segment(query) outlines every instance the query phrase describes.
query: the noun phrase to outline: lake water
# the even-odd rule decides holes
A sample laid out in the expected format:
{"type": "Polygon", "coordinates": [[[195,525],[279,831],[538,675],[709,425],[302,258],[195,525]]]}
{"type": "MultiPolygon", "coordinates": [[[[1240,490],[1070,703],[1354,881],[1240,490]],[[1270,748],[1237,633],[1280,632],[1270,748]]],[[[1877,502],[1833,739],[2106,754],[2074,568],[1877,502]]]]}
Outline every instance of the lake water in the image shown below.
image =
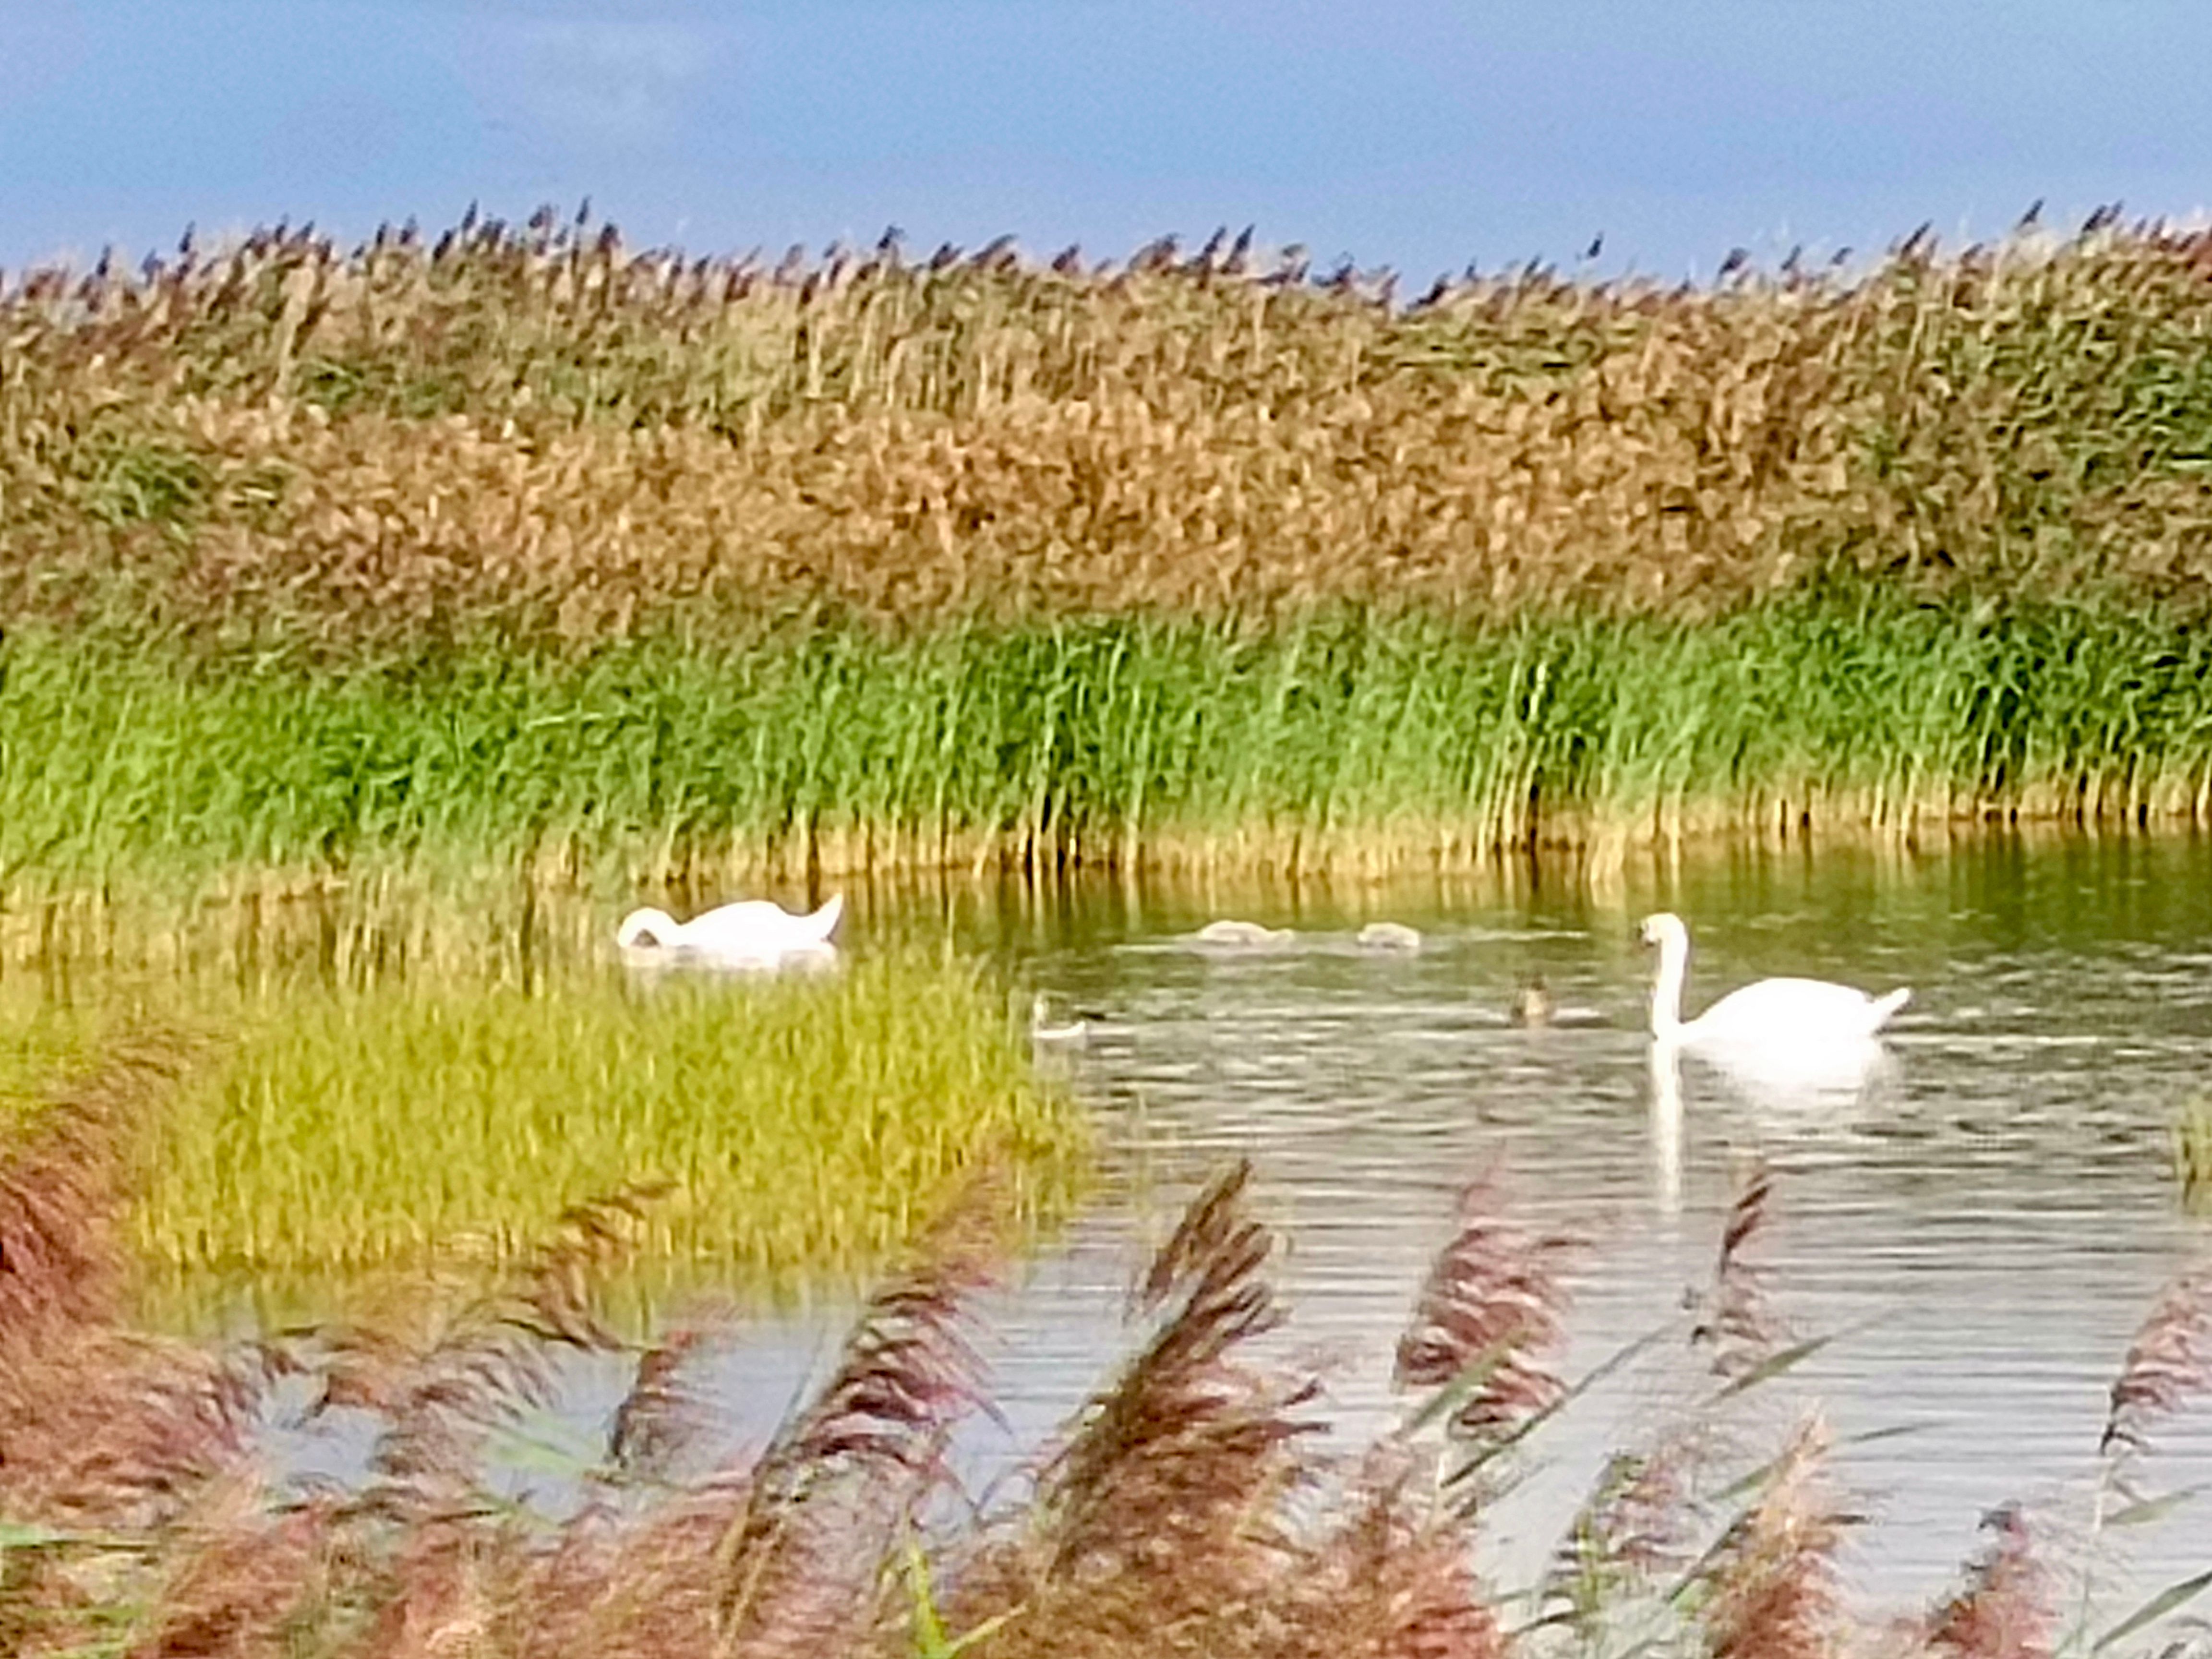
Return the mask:
{"type": "MultiPolygon", "coordinates": [[[[1088,1042],[1042,1056],[1097,1113],[1109,1154],[1103,1196],[988,1309],[999,1423],[978,1423],[964,1454],[984,1480],[1033,1451],[1127,1352],[1117,1319],[1130,1275],[1194,1188],[1232,1157],[1255,1162],[1259,1206],[1288,1240],[1279,1279],[1294,1316],[1273,1351],[1324,1358],[1336,1440],[1352,1449],[1400,1408],[1388,1387],[1391,1352],[1463,1182],[1486,1171],[1530,1227],[1577,1237],[1569,1376],[1671,1321],[1708,1277],[1736,1170],[1755,1154],[1774,1172],[1774,1205],[1757,1250],[1774,1305],[1798,1334],[1835,1340],[1753,1401],[1751,1445],[1774,1446],[1802,1405],[1820,1401],[1840,1446],[1832,1464],[1849,1506],[1867,1515],[1847,1558],[1854,1591],[1870,1604],[1903,1607],[1942,1592],[1976,1544],[1984,1510],[2022,1500],[2057,1547],[2082,1534],[2111,1379],[2160,1289],[2204,1243],[2169,1170],[2175,1115],[2212,1076],[2212,844],[2196,839],[1984,837],[1914,849],[1893,845],[1708,850],[1591,874],[1565,866],[1504,870],[1482,881],[1217,885],[1103,880],[1052,888],[959,883],[854,894],[843,943],[856,953],[896,934],[953,935],[1086,1017],[1088,1042]],[[1644,1025],[1650,964],[1634,924],[1662,907],[1683,915],[1694,934],[1688,1009],[1755,977],[1796,973],[1914,993],[1867,1088],[1839,1094],[1733,1080],[1692,1065],[1654,1075],[1644,1025]],[[1224,915],[1295,931],[1267,950],[1200,949],[1188,936],[1224,915]],[[1526,1030],[1508,1021],[1516,991],[1536,974],[1579,1023],[1526,1030]],[[1354,933],[1377,919],[1419,929],[1417,953],[1362,951],[1354,933]]],[[[1647,1441],[1678,1395],[1640,1370],[1578,1401],[1541,1437],[1534,1476],[1492,1522],[1490,1568],[1504,1585],[1527,1584],[1604,1452],[1647,1441]]],[[[763,1434],[832,1354],[848,1310],[829,1298],[811,1311],[759,1318],[715,1368],[735,1435],[763,1434]]],[[[2200,1515],[2189,1510],[2135,1539],[2116,1575],[2149,1588],[2212,1564],[2200,1515]]],[[[2164,1490],[2212,1480],[2212,1410],[2162,1426],[2146,1484],[2164,1490]]],[[[609,1407],[618,1378],[586,1370],[569,1404],[582,1421],[609,1407]]]]}
{"type": "MultiPolygon", "coordinates": [[[[998,1376],[1019,1442],[1070,1410],[1114,1349],[1103,1328],[1141,1251],[1174,1218],[1175,1200],[1232,1156],[1255,1161],[1263,1208],[1290,1237],[1280,1278],[1296,1315],[1278,1344],[1331,1355],[1335,1419],[1348,1440],[1389,1419],[1390,1353],[1463,1181],[1488,1170],[1532,1226],[1580,1237],[1570,1376],[1666,1322],[1709,1274],[1737,1167],[1755,1154],[1774,1171],[1772,1215],[1756,1250],[1775,1307],[1799,1334],[1834,1340],[1773,1389],[1763,1418],[1773,1444],[1801,1402],[1820,1401],[1837,1439],[1906,1431],[1839,1449],[1833,1462],[1851,1507],[1869,1515],[1849,1553],[1855,1588],[1886,1605],[1931,1597],[1950,1583],[1986,1510],[2023,1501],[2054,1544],[2081,1535],[2112,1379],[2158,1291],[2203,1245],[2170,1171],[2176,1114],[2212,1083],[2212,848],[2198,839],[1990,839],[1936,848],[1734,850],[1641,862],[1595,881],[1563,868],[1462,887],[1408,883],[1193,891],[1104,885],[952,907],[963,927],[1091,1019],[1089,1043],[1060,1058],[1151,1200],[1095,1212],[999,1313],[998,1376]],[[1633,939],[1638,919],[1661,907],[1685,915],[1694,934],[1687,1011],[1756,977],[1800,973],[1915,996],[1888,1031],[1888,1062],[1856,1098],[1682,1067],[1677,1113],[1649,1062],[1650,954],[1633,939]],[[1289,945],[1250,952],[1194,948],[1187,936],[1224,915],[1297,930],[1289,945]],[[1532,974],[1592,1024],[1517,1030],[1507,1012],[1532,974]],[[1357,928],[1384,918],[1422,931],[1416,955],[1361,952],[1357,928]]],[[[1547,1431],[1540,1475],[1492,1527],[1498,1577],[1525,1584],[1605,1451],[1648,1440],[1668,1396],[1628,1380],[1583,1399],[1547,1431]]],[[[2187,1511],[2132,1540],[2118,1576],[2151,1587],[2212,1565],[2201,1514],[2187,1511]]],[[[2161,1491],[2212,1480],[2212,1409],[2164,1426],[2145,1483],[2161,1491]]]]}

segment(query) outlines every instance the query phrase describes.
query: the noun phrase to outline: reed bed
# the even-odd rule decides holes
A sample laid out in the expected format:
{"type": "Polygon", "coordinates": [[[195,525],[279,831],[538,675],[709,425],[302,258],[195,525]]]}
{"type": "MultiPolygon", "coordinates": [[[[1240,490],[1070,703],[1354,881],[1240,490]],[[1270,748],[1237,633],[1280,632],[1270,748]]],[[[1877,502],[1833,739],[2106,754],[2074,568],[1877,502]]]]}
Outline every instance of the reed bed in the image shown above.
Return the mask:
{"type": "Polygon", "coordinates": [[[716,658],[664,641],[606,648],[581,663],[464,661],[436,671],[308,675],[242,666],[219,671],[21,631],[1,651],[0,708],[16,738],[0,758],[0,873],[17,896],[252,871],[359,880],[406,869],[515,873],[606,890],[640,882],[778,875],[802,879],[902,866],[1241,863],[1282,867],[1479,866],[1502,848],[1622,843],[1729,828],[1787,836],[1802,829],[1911,831],[1960,820],[2188,823],[2205,817],[2212,777],[2212,636],[2155,609],[2018,603],[2003,610],[1866,597],[1782,600],[1707,623],[1565,618],[1462,630],[1426,617],[1352,612],[1252,634],[1227,624],[1103,619],[1016,630],[966,627],[891,644],[837,628],[716,658]]]}
{"type": "Polygon", "coordinates": [[[1443,283],[1419,299],[1380,274],[1316,276],[1242,239],[1185,252],[1164,241],[1118,264],[1028,258],[1010,243],[917,258],[896,241],[768,262],[628,248],[612,228],[545,214],[520,227],[471,220],[436,238],[389,226],[350,251],[305,228],[93,270],[23,271],[0,290],[0,591],[17,616],[121,615],[131,627],[344,659],[478,640],[555,650],[667,628],[695,638],[743,638],[776,617],[826,610],[902,629],[971,618],[1293,614],[1327,602],[1375,603],[1485,621],[1546,609],[1691,618],[1720,614],[1843,569],[1925,592],[2176,594],[2201,611],[2212,566],[2211,233],[2112,222],[1945,252],[1922,234],[1861,270],[1741,267],[1705,289],[1521,268],[1443,283]]]}
{"type": "MultiPolygon", "coordinates": [[[[1774,1435],[1753,1403],[1815,1344],[1790,1344],[1748,1248],[1771,1221],[1770,1183],[1753,1180],[1727,1220],[1711,1285],[1610,1369],[1638,1364],[1679,1407],[1605,1468],[1538,1584],[1498,1587],[1475,1565],[1496,1505],[1591,1380],[1562,1378],[1557,1353],[1572,1243],[1529,1234],[1494,1184],[1471,1188],[1417,1301],[1399,1358],[1405,1413],[1364,1449],[1329,1450],[1319,1379],[1259,1346],[1284,1317],[1269,1273],[1278,1246],[1238,1166],[1200,1193],[1136,1286],[1129,1358],[998,1500],[962,1502],[945,1453],[951,1431],[989,1400],[975,1309],[1003,1265],[988,1183],[944,1209],[914,1256],[866,1304],[829,1374],[764,1448],[722,1449],[696,1370],[724,1320],[679,1321],[647,1346],[627,1346],[595,1315],[595,1286],[623,1255],[630,1197],[578,1206],[490,1288],[427,1317],[298,1330],[235,1349],[134,1342],[117,1329],[114,1260],[131,1124],[175,1085],[181,1052],[159,1031],[140,1030],[54,1096],[39,1138],[0,1159],[0,1429],[10,1453],[0,1468],[0,1620],[10,1651],[232,1655],[681,1654],[1161,1656],[1725,1656],[2171,1654],[2189,1650],[2188,1607],[2212,1576],[2168,1586],[2115,1615],[2039,1521],[2012,1507],[1992,1513],[1990,1547],[1925,1613],[1863,1627],[1840,1595],[1839,1552],[1851,1528],[1816,1413],[1774,1435]],[[560,1364],[578,1354],[629,1369],[633,1383],[555,1509],[485,1490],[491,1442],[554,1396],[560,1364]],[[363,1480],[328,1490],[274,1484],[256,1455],[258,1425],[288,1410],[307,1430],[339,1413],[374,1446],[363,1480]]],[[[2155,1431],[2206,1392],[2207,1281],[2185,1273],[2150,1312],[2114,1380],[2093,1529],[2118,1529],[2171,1503],[2143,1487],[2155,1431]]]]}
{"type": "Polygon", "coordinates": [[[1528,842],[1956,817],[2202,817],[2207,756],[2201,626],[2212,612],[2212,233],[2112,222],[1945,252],[1917,235],[1861,270],[1739,269],[1705,289],[1517,269],[1402,295],[1385,276],[1315,272],[1225,235],[1196,252],[1158,243],[1121,264],[899,246],[693,261],[544,213],[520,228],[472,220],[435,239],[391,226],[351,251],[305,229],[0,281],[0,874],[86,889],[132,860],[325,872],[366,854],[614,862],[623,875],[1059,859],[1302,865],[1462,861],[1528,842]]]}

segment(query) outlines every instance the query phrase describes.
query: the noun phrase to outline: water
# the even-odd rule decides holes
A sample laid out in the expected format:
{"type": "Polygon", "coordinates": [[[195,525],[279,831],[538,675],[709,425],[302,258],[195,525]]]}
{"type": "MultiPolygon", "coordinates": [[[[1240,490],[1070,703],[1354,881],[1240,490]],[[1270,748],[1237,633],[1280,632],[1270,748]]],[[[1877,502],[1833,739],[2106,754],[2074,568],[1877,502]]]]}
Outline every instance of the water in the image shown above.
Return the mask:
{"type": "MultiPolygon", "coordinates": [[[[1255,1160],[1262,1207],[1293,1242],[1280,1277],[1296,1316],[1281,1344],[1330,1353],[1335,1419],[1348,1440],[1389,1418],[1389,1358],[1462,1182],[1490,1170],[1531,1225],[1580,1237],[1570,1376],[1667,1322],[1708,1274],[1737,1168],[1754,1154],[1775,1172],[1773,1212],[1756,1249],[1774,1305],[1800,1334],[1833,1340],[1784,1382],[1763,1419],[1775,1444],[1797,1405],[1819,1401],[1841,1447],[1833,1465],[1863,1526],[1849,1558],[1856,1589],[1891,1606],[1935,1595],[1953,1580],[1985,1510],[2016,1499],[2061,1538],[2083,1528],[2111,1380],[2160,1288],[2203,1243],[2177,1201],[2169,1139],[2179,1108],[2212,1082],[2212,848],[2197,841],[2001,841],[1929,851],[1735,852],[1633,869],[1601,885],[1565,878],[1471,892],[1396,886],[1209,895],[1080,889],[1000,923],[1030,976],[1091,1017],[1091,1041],[1061,1063],[1158,1195],[1153,1205],[1097,1214],[1006,1310],[1000,1378],[1022,1434],[1071,1407],[1110,1346],[1097,1334],[1143,1242],[1158,1237],[1177,1195],[1234,1155],[1255,1160]],[[1632,939],[1636,919],[1662,906],[1687,917],[1695,938],[1687,1012],[1747,980],[1792,972],[1916,994],[1891,1030],[1885,1072],[1856,1100],[1742,1086],[1692,1064],[1680,1075],[1680,1125],[1671,1127],[1644,1034],[1650,962],[1632,939]],[[1194,949],[1184,936],[1218,914],[1297,929],[1291,947],[1246,953],[1194,949]],[[1506,1013],[1530,974],[1593,1024],[1521,1030],[1506,1013]],[[1358,951],[1353,933],[1378,916],[1420,927],[1425,948],[1413,957],[1358,951]]],[[[1514,1534],[1492,1565],[1504,1583],[1523,1583],[1606,1450],[1648,1440],[1662,1401],[1632,1382],[1590,1395],[1549,1431],[1546,1469],[1492,1532],[1514,1534]]],[[[2161,1491],[2212,1479],[2211,1412],[2160,1430],[2147,1484],[2161,1491]]],[[[2133,1540],[2124,1577],[2152,1586],[2208,1565],[2189,1515],[2133,1540]]]]}
{"type": "MultiPolygon", "coordinates": [[[[952,933],[1089,1018],[1087,1042],[1042,1056],[1098,1114],[1109,1150],[1106,1195],[988,1309],[1000,1423],[978,1423],[964,1451],[979,1481],[1001,1476],[1082,1401],[1127,1348],[1117,1319],[1132,1272],[1189,1193],[1231,1157],[1254,1160],[1260,1209],[1288,1238],[1279,1280],[1294,1316],[1273,1351],[1325,1360],[1335,1441],[1352,1449],[1401,1409],[1388,1379],[1392,1350],[1463,1182],[1484,1173],[1531,1228],[1575,1236],[1569,1376],[1680,1317],[1684,1291],[1705,1282],[1739,1170],[1754,1155],[1774,1172],[1773,1212],[1755,1249],[1775,1308],[1800,1335],[1833,1340],[1751,1404],[1753,1443],[1774,1448],[1800,1408],[1819,1401],[1839,1446],[1832,1465],[1850,1506],[1868,1515],[1847,1558],[1854,1593],[1869,1606],[1909,1607],[1951,1583],[1986,1509],[2020,1499],[2056,1539],[2081,1533],[2112,1376],[2160,1287],[2202,1248],[2168,1168],[2176,1112],[2212,1081],[2212,845],[2196,840],[1996,838],[1936,847],[1726,851],[1633,864],[1601,879],[1543,867],[1478,882],[1197,888],[1109,881],[1051,890],[957,884],[899,894],[858,891],[844,941],[855,952],[896,933],[952,933]],[[1916,994],[1891,1030],[1883,1071],[1856,1094],[1746,1086],[1695,1066],[1654,1077],[1644,1028],[1650,961],[1632,939],[1637,919],[1659,907],[1684,915],[1695,939],[1687,1010],[1753,978],[1793,972],[1916,994]],[[1196,948],[1187,936],[1222,915],[1296,930],[1285,946],[1247,951],[1196,948]],[[1517,988],[1539,973],[1577,1024],[1522,1030],[1507,1019],[1517,988]],[[1418,953],[1361,951],[1354,933],[1380,918],[1422,930],[1418,953]]],[[[1508,1586],[1530,1581],[1559,1523],[1607,1450],[1645,1443],[1685,1397],[1692,1370],[1677,1363],[1667,1384],[1640,1370],[1581,1400],[1544,1434],[1534,1477],[1492,1527],[1491,1571],[1508,1586]]],[[[753,1323],[714,1370],[733,1438],[757,1438],[830,1359],[847,1310],[833,1305],[753,1323]]],[[[2135,1537],[2122,1576],[2146,1589],[2205,1566],[2199,1516],[2135,1537]]],[[[2212,1479],[2212,1410],[2161,1426],[2146,1484],[2165,1491],[2212,1479]]],[[[611,1407],[620,1377],[580,1370],[568,1409],[586,1429],[611,1407]]]]}

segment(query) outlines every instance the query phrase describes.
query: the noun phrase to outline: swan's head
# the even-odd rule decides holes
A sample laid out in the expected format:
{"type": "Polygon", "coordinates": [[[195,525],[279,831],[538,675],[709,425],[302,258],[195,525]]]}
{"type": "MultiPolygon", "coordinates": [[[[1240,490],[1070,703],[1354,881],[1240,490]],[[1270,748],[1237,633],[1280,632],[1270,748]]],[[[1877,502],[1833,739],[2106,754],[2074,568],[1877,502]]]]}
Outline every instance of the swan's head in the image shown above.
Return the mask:
{"type": "Polygon", "coordinates": [[[666,912],[655,908],[642,908],[634,911],[623,919],[617,931],[617,947],[626,950],[641,945],[668,948],[678,935],[678,925],[666,912]]]}
{"type": "Polygon", "coordinates": [[[1663,951],[1686,950],[1689,939],[1686,927],[1679,917],[1672,913],[1662,912],[1647,916],[1641,924],[1639,937],[1644,944],[1659,946],[1663,951]]]}

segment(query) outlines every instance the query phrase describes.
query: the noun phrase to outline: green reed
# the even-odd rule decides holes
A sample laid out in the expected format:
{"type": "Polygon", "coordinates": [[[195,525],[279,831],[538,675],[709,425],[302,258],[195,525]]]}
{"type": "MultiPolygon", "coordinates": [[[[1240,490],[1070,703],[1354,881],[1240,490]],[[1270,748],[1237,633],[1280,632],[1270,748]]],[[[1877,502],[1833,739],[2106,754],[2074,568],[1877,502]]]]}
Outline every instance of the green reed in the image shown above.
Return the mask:
{"type": "Polygon", "coordinates": [[[1036,1081],[1024,1036],[1007,1022],[1003,999],[961,963],[916,955],[860,961],[820,977],[738,979],[685,974],[648,981],[586,973],[562,976],[532,991],[484,981],[418,979],[355,989],[302,987],[237,1012],[234,1046],[157,1126],[147,1154],[137,1242],[154,1261],[295,1272],[409,1261],[455,1249],[495,1253],[545,1235],[564,1210],[626,1186],[666,1189],[646,1209],[647,1254],[665,1260],[716,1262],[750,1276],[856,1269],[882,1259],[979,1165],[997,1166],[1030,1215],[1065,1201],[1084,1140],[1068,1103],[1036,1081]]]}
{"type": "Polygon", "coordinates": [[[1970,815],[2116,821],[2200,817],[2212,750],[2212,642],[2155,607],[1912,602],[1861,586],[1769,603],[1703,623],[1540,617],[1484,629],[1347,610],[1258,631],[1205,623],[1107,619],[1022,628],[966,627],[889,641],[856,626],[795,629],[730,652],[661,640],[606,647],[576,663],[467,653],[356,673],[144,653],[19,631],[0,653],[0,869],[17,895],[170,876],[531,870],[596,885],[723,868],[853,868],[1012,856],[1170,860],[1228,848],[1273,859],[1473,858],[1527,842],[1663,835],[1708,825],[1899,826],[1970,815]]]}

